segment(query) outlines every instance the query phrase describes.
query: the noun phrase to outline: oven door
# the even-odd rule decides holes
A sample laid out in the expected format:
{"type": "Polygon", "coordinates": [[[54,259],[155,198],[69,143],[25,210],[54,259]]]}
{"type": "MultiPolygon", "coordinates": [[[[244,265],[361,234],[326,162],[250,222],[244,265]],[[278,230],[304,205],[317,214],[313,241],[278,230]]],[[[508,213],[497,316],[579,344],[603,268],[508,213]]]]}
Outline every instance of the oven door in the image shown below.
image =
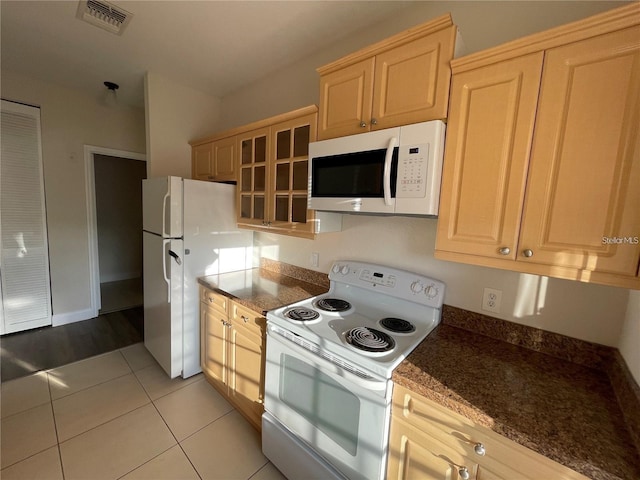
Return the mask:
{"type": "Polygon", "coordinates": [[[283,329],[268,323],[265,398],[265,409],[299,439],[349,479],[383,479],[386,462],[392,385],[390,380],[379,378],[364,378],[323,357],[313,349],[317,347],[288,332],[289,338],[282,336],[283,329]]]}

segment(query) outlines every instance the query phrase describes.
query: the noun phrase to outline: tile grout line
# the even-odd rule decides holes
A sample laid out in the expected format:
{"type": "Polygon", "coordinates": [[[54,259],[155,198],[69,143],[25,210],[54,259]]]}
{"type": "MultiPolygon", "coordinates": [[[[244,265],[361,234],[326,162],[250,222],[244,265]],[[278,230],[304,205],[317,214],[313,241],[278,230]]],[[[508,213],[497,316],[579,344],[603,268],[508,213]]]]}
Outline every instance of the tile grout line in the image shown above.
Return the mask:
{"type": "Polygon", "coordinates": [[[47,385],[49,392],[50,404],[50,408],[51,408],[54,427],[56,438],[57,444],[56,444],[60,466],[61,471],[63,480],[66,478],[63,460],[61,450],[57,424],[55,410],[53,405],[53,401],[51,387],[51,383],[49,379],[49,375],[48,370],[45,374],[47,378],[47,385]]]}
{"type": "Polygon", "coordinates": [[[155,402],[160,399],[166,397],[166,396],[190,385],[197,383],[199,381],[194,381],[175,390],[159,397],[156,400],[152,399],[142,383],[134,371],[134,376],[149,398],[151,403],[161,419],[176,442],[176,445],[171,446],[171,447],[158,455],[138,466],[129,472],[127,474],[132,472],[153,460],[154,459],[165,453],[175,446],[178,446],[200,480],[202,480],[202,477],[190,458],[187,454],[176,436],[159,410],[155,402]]]}

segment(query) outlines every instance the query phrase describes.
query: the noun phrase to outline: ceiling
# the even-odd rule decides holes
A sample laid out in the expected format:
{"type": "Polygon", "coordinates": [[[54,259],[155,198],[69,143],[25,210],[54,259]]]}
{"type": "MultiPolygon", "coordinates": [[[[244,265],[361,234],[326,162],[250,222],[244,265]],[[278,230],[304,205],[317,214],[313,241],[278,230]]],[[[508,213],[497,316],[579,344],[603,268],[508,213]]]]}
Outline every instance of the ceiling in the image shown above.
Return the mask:
{"type": "Polygon", "coordinates": [[[391,13],[407,7],[410,2],[392,1],[143,1],[113,0],[113,4],[134,15],[121,37],[76,18],[78,0],[58,1],[17,1],[1,0],[0,4],[1,34],[1,68],[83,91],[95,96],[104,95],[104,80],[121,85],[117,93],[119,102],[137,106],[144,106],[144,73],[149,71],[162,75],[178,83],[217,97],[221,97],[327,46],[356,31],[381,21],[391,13]]]}

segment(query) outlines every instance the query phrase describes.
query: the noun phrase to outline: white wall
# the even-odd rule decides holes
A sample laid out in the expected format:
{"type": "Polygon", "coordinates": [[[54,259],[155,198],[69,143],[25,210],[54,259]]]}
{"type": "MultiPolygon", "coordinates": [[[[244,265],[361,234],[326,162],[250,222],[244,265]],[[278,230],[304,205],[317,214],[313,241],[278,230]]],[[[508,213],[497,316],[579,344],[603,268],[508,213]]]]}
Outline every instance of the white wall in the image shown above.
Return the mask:
{"type": "MultiPolygon", "coordinates": [[[[636,378],[640,382],[640,325],[640,294],[625,289],[594,285],[440,261],[433,258],[436,220],[411,218],[345,215],[343,232],[323,234],[313,241],[262,233],[256,234],[255,241],[264,256],[311,269],[309,258],[312,251],[320,254],[320,271],[327,272],[333,260],[347,258],[376,262],[423,273],[445,281],[448,286],[446,303],[479,313],[484,286],[503,290],[501,313],[492,315],[511,321],[606,345],[619,347],[636,378]]],[[[300,107],[318,102],[319,84],[315,69],[346,54],[449,11],[459,28],[468,53],[472,53],[522,36],[586,17],[629,2],[471,2],[456,2],[417,2],[380,25],[340,41],[301,62],[296,63],[222,99],[221,129],[236,126],[300,107]]]]}
{"type": "Polygon", "coordinates": [[[520,1],[516,2],[494,1],[417,1],[379,24],[342,39],[336,39],[336,42],[301,61],[279,70],[252,84],[224,97],[221,104],[220,130],[227,129],[308,105],[317,104],[319,99],[319,79],[316,69],[345,55],[407,29],[446,13],[451,13],[454,23],[458,26],[467,54],[482,50],[527,35],[583,18],[629,3],[620,1],[520,1]]]}
{"type": "Polygon", "coordinates": [[[640,291],[630,291],[625,321],[622,328],[622,332],[618,346],[629,367],[634,378],[640,383],[640,291]]]}
{"type": "Polygon", "coordinates": [[[1,74],[2,98],[41,107],[41,117],[44,173],[51,275],[53,319],[55,323],[86,319],[91,316],[91,303],[86,192],[83,150],[84,144],[140,153],[145,152],[144,110],[119,106],[109,107],[102,105],[94,98],[78,92],[3,70],[1,74]]]}
{"type": "Polygon", "coordinates": [[[147,150],[147,171],[148,177],[171,175],[191,178],[191,148],[188,142],[208,135],[219,130],[218,123],[220,115],[220,100],[190,88],[177,84],[170,80],[152,72],[147,72],[145,79],[145,103],[147,134],[146,142],[147,150]]]}

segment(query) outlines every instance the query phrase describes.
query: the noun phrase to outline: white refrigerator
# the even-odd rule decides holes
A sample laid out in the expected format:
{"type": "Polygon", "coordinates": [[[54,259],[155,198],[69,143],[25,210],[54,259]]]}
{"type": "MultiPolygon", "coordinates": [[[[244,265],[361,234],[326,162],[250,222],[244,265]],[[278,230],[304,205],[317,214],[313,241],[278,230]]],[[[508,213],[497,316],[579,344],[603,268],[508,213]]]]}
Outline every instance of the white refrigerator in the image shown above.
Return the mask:
{"type": "Polygon", "coordinates": [[[235,185],[192,180],[169,176],[143,180],[143,253],[144,345],[171,378],[179,376],[186,378],[200,372],[199,295],[197,277],[253,268],[253,233],[236,227],[235,185]]]}

